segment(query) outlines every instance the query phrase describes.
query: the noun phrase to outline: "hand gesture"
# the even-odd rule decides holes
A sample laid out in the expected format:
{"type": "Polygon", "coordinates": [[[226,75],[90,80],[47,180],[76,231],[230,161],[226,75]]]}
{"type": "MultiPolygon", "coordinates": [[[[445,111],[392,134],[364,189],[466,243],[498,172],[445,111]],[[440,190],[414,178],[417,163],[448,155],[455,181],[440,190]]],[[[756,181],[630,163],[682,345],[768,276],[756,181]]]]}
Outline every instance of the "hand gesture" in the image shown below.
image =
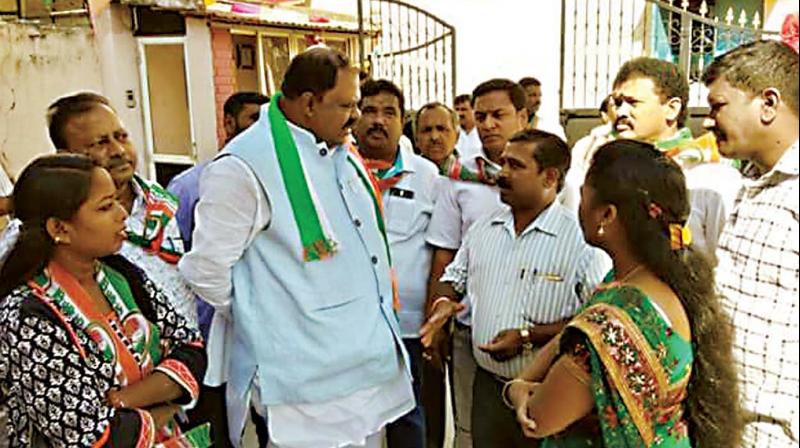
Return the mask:
{"type": "Polygon", "coordinates": [[[524,341],[521,336],[520,331],[516,329],[507,329],[501,331],[494,337],[490,343],[477,346],[480,350],[490,355],[493,360],[500,362],[509,360],[519,355],[522,351],[524,341]]]}
{"type": "Polygon", "coordinates": [[[430,316],[422,327],[420,331],[421,340],[423,347],[427,348],[431,346],[434,340],[434,336],[439,332],[447,321],[453,316],[464,309],[466,305],[449,300],[442,300],[435,304],[430,316]]]}

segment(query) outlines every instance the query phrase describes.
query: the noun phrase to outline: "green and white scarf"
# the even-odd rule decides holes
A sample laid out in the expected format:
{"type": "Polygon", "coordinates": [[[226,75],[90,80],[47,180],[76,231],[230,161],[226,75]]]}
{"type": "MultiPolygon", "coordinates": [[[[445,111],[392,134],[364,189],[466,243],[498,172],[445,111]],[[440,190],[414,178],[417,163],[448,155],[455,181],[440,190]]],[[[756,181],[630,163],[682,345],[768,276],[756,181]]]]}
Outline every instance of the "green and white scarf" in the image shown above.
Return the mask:
{"type": "MultiPolygon", "coordinates": [[[[284,114],[280,109],[279,104],[283,94],[279,92],[271,98],[268,111],[268,117],[281,175],[303,247],[302,260],[306,262],[322,260],[334,256],[337,250],[338,243],[311,184],[284,114]]],[[[392,267],[391,254],[383,214],[382,196],[376,179],[366,166],[358,151],[352,144],[348,144],[346,157],[349,164],[353,167],[372,201],[377,226],[383,240],[389,266],[393,293],[393,306],[396,311],[400,308],[396,275],[392,267]]]]}
{"type": "MultiPolygon", "coordinates": [[[[325,259],[334,255],[337,250],[338,243],[313,187],[310,182],[287,121],[279,106],[282,95],[279,91],[271,100],[268,111],[268,115],[277,158],[284,186],[286,190],[303,247],[302,260],[313,261],[325,259]]],[[[358,173],[365,188],[370,195],[374,205],[377,223],[388,249],[388,243],[383,222],[381,196],[376,181],[364,164],[357,152],[352,146],[348,145],[348,161],[358,173]]]]}

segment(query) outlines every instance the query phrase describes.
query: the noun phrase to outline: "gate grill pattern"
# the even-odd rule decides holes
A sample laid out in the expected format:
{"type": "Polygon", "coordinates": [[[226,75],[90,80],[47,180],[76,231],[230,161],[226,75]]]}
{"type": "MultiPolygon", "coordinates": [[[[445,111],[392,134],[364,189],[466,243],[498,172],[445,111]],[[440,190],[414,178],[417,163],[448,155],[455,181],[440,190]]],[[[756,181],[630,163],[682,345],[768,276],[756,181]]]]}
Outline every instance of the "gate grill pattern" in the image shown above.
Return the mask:
{"type": "Polygon", "coordinates": [[[402,89],[406,98],[406,109],[415,110],[430,101],[440,101],[450,105],[455,96],[456,76],[455,47],[455,28],[428,12],[399,0],[359,0],[360,57],[362,67],[367,67],[374,79],[390,79],[402,89]]]}
{"type": "Polygon", "coordinates": [[[704,70],[714,57],[742,44],[775,33],[762,30],[759,12],[748,13],[743,9],[737,14],[730,8],[722,19],[711,17],[706,0],[691,8],[688,0],[663,1],[659,0],[562,0],[561,83],[560,102],[562,110],[596,109],[604,97],[611,92],[613,79],[620,66],[629,59],[641,56],[654,57],[676,63],[686,75],[690,84],[689,107],[704,106],[706,93],[699,80],[704,70]]]}

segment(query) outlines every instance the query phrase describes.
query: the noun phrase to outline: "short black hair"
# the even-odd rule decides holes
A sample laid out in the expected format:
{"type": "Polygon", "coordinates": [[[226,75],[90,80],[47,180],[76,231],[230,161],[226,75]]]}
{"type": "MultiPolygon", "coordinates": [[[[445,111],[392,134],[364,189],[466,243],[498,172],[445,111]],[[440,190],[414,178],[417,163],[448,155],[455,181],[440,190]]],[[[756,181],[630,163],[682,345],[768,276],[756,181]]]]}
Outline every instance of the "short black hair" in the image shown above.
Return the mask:
{"type": "Polygon", "coordinates": [[[551,168],[556,168],[559,174],[557,188],[558,193],[563,189],[566,174],[571,162],[571,156],[569,148],[565,141],[559,137],[551,133],[541,130],[528,128],[518,132],[509,140],[509,144],[518,142],[533,144],[534,148],[533,153],[533,157],[536,161],[540,170],[551,168]]]}
{"type": "Polygon", "coordinates": [[[50,139],[54,146],[58,150],[62,150],[67,148],[67,143],[64,134],[64,129],[71,118],[82,115],[98,106],[107,106],[113,110],[109,100],[104,96],[93,92],[85,91],[59,98],[50,105],[47,110],[46,117],[50,139]]]}
{"type": "Polygon", "coordinates": [[[321,46],[308,49],[292,59],[282,81],[281,91],[286,98],[293,99],[297,98],[306,92],[311,92],[316,96],[320,96],[335,87],[340,70],[352,68],[348,57],[336,50],[321,46]]]}
{"type": "Polygon", "coordinates": [[[493,79],[482,83],[475,88],[472,94],[472,98],[471,105],[474,106],[476,99],[479,97],[495,91],[505,91],[508,95],[510,100],[514,106],[515,110],[519,111],[526,108],[527,100],[527,96],[522,86],[508,79],[493,79]]]}
{"type": "Polygon", "coordinates": [[[224,115],[227,115],[236,118],[247,103],[248,104],[262,105],[268,103],[270,98],[260,93],[256,92],[244,91],[246,92],[238,92],[230,96],[225,102],[223,108],[224,115]]]}
{"type": "Polygon", "coordinates": [[[533,77],[522,77],[524,78],[520,79],[518,83],[524,88],[525,88],[529,86],[541,86],[541,83],[537,78],[533,77]]]}
{"type": "Polygon", "coordinates": [[[723,78],[733,87],[756,96],[766,89],[772,87],[779,90],[782,98],[793,112],[799,116],[798,72],[800,72],[798,55],[787,45],[779,41],[766,40],[752,42],[736,48],[718,57],[709,65],[704,74],[702,80],[704,84],[709,85],[718,79],[723,78]]]}
{"type": "Polygon", "coordinates": [[[415,115],[413,123],[413,130],[415,135],[418,129],[419,120],[423,113],[429,109],[442,108],[448,112],[451,117],[454,131],[458,132],[459,126],[459,117],[457,113],[452,109],[446,105],[440,102],[432,102],[424,105],[419,109],[415,115]]]}
{"type": "Polygon", "coordinates": [[[680,98],[682,105],[677,120],[678,127],[684,125],[688,112],[689,86],[686,78],[681,70],[676,64],[658,59],[645,57],[639,57],[626,62],[619,70],[614,80],[613,87],[617,88],[626,81],[639,78],[651,79],[656,88],[656,92],[661,98],[663,103],[672,98],[680,98]]]}
{"type": "Polygon", "coordinates": [[[462,103],[467,102],[471,103],[472,97],[470,94],[461,94],[457,96],[456,96],[454,100],[453,105],[456,106],[462,103]]]}
{"type": "Polygon", "coordinates": [[[376,96],[382,93],[387,93],[396,97],[398,101],[400,109],[400,116],[402,120],[405,115],[404,98],[402,90],[389,80],[380,79],[378,80],[368,80],[362,85],[360,90],[361,96],[359,100],[359,107],[361,107],[364,98],[376,96]]]}

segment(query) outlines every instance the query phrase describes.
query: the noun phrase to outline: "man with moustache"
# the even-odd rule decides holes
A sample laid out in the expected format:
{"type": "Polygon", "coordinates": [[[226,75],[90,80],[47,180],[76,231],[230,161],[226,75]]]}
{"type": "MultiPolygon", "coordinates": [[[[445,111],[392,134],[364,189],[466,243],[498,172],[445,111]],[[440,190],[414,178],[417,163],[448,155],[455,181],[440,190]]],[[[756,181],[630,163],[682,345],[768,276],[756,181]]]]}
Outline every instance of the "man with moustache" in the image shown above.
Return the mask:
{"type": "Polygon", "coordinates": [[[435,188],[439,172],[432,163],[400,144],[404,106],[404,96],[397,86],[386,80],[375,80],[362,84],[359,105],[361,117],[354,128],[359,150],[376,179],[382,196],[386,228],[394,267],[397,277],[400,308],[397,312],[402,338],[409,355],[417,404],[414,410],[387,426],[387,448],[425,448],[425,416],[421,404],[422,350],[419,334],[425,313],[427,283],[433,249],[424,241],[435,200],[435,188]]]}
{"type": "Polygon", "coordinates": [[[290,62],[281,87],[257,122],[233,140],[206,170],[201,180],[192,250],[181,260],[180,269],[199,296],[216,307],[217,314],[230,317],[231,337],[227,402],[233,445],[238,447],[251,397],[268,418],[271,444],[280,447],[380,447],[384,426],[415,408],[409,365],[392,305],[397,295],[380,195],[355,148],[349,144],[350,126],[358,120],[358,74],[344,54],[322,46],[300,53],[290,62]]]}
{"type": "MultiPolygon", "coordinates": [[[[798,263],[800,224],[800,177],[798,139],[800,120],[798,87],[799,59],[795,49],[780,41],[761,41],[744,45],[716,59],[707,69],[703,79],[709,90],[710,115],[703,124],[716,135],[721,155],[746,161],[744,186],[739,193],[732,213],[719,241],[716,279],[724,308],[730,313],[735,329],[734,354],[738,364],[747,422],[743,443],[743,447],[797,447],[800,435],[799,410],[800,387],[798,354],[800,271],[798,263]]],[[[796,49],[797,36],[795,32],[793,42],[796,49]]]]}
{"type": "Polygon", "coordinates": [[[435,164],[439,168],[443,167],[449,159],[459,156],[455,151],[458,136],[458,115],[445,105],[436,101],[422,106],[417,113],[415,119],[415,126],[416,131],[415,140],[422,156],[435,164]]]}
{"type": "MultiPolygon", "coordinates": [[[[498,189],[494,186],[500,167],[500,157],[509,139],[526,126],[525,92],[519,84],[506,79],[493,79],[480,84],[472,93],[472,103],[482,146],[480,153],[462,161],[465,169],[476,174],[474,181],[468,180],[446,179],[442,184],[429,228],[427,242],[435,247],[429,283],[429,292],[437,284],[445,269],[453,260],[469,227],[483,215],[491,213],[501,206],[498,189]]],[[[472,352],[469,313],[465,310],[456,321],[453,342],[453,388],[455,423],[455,448],[471,447],[470,424],[473,379],[476,367],[472,352]]],[[[427,309],[429,313],[432,298],[429,293],[427,309]]]]}
{"type": "Polygon", "coordinates": [[[516,376],[535,356],[537,349],[554,337],[585,301],[610,267],[610,261],[604,253],[586,243],[576,216],[556,201],[570,163],[569,147],[559,137],[543,131],[528,129],[514,135],[500,158],[502,168],[496,180],[504,206],[480,218],[470,227],[456,256],[434,288],[432,314],[421,331],[423,344],[429,344],[447,320],[463,308],[462,298],[468,299],[472,309],[472,342],[478,367],[473,386],[472,415],[472,445],[479,448],[537,446],[537,442],[526,438],[516,421],[515,411],[504,404],[502,394],[505,383],[516,376]]]}
{"type": "Polygon", "coordinates": [[[454,109],[458,115],[459,125],[456,147],[459,157],[468,158],[473,156],[479,153],[482,145],[476,126],[472,104],[472,98],[470,94],[463,94],[456,97],[453,104],[454,109]]]}
{"type": "MultiPolygon", "coordinates": [[[[191,291],[179,273],[176,264],[183,253],[183,246],[175,215],[178,205],[177,199],[158,184],[144,179],[135,173],[137,155],[127,131],[107,98],[91,92],[82,92],[60,98],[50,105],[47,114],[49,136],[57,151],[79,153],[89,156],[95,164],[108,170],[117,188],[117,198],[129,214],[127,221],[127,240],[123,245],[120,253],[146,273],[165,293],[179,312],[195,326],[197,321],[195,299],[191,291]]],[[[2,238],[7,242],[15,241],[18,234],[18,225],[11,225],[2,238]]],[[[0,253],[0,261],[5,257],[0,253]]],[[[0,243],[0,248],[7,245],[0,243]]]]}
{"type": "Polygon", "coordinates": [[[614,81],[612,94],[615,104],[616,119],[614,128],[618,138],[634,139],[649,142],[667,154],[683,168],[690,194],[691,212],[687,223],[692,235],[693,246],[704,253],[713,261],[717,243],[742,181],[739,172],[716,152],[698,147],[690,131],[684,124],[686,119],[689,88],[685,77],[675,64],[651,58],[636,58],[625,63],[618,72],[614,81]]]}

